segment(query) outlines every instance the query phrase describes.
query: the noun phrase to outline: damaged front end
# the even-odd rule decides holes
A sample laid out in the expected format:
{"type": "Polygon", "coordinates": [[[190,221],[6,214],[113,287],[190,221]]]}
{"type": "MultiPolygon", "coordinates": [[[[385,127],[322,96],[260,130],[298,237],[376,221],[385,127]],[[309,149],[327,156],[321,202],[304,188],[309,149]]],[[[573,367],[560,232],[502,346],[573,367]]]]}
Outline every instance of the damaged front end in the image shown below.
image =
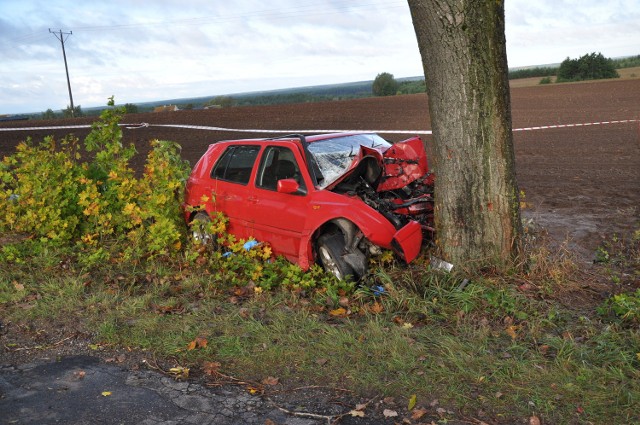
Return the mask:
{"type": "Polygon", "coordinates": [[[429,172],[427,158],[422,139],[415,137],[393,145],[374,134],[358,134],[330,140],[330,144],[319,143],[310,147],[323,177],[321,184],[325,189],[353,198],[357,198],[381,214],[394,226],[397,231],[393,238],[392,247],[405,261],[409,262],[416,258],[420,251],[423,241],[431,241],[434,233],[433,210],[433,191],[434,175],[429,172]]]}

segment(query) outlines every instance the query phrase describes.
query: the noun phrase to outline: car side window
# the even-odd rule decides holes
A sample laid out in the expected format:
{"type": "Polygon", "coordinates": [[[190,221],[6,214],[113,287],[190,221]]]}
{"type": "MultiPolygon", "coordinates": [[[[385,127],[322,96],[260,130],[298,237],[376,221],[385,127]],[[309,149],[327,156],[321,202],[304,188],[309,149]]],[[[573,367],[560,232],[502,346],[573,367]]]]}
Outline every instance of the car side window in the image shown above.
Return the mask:
{"type": "Polygon", "coordinates": [[[252,170],[260,148],[259,146],[229,146],[214,166],[211,173],[212,178],[241,184],[245,185],[248,184],[252,170]]]}
{"type": "Polygon", "coordinates": [[[305,189],[304,180],[301,178],[300,169],[293,153],[289,148],[278,146],[268,146],[263,153],[257,176],[256,186],[265,189],[275,191],[277,190],[277,180],[293,178],[297,181],[301,188],[305,189]]]}

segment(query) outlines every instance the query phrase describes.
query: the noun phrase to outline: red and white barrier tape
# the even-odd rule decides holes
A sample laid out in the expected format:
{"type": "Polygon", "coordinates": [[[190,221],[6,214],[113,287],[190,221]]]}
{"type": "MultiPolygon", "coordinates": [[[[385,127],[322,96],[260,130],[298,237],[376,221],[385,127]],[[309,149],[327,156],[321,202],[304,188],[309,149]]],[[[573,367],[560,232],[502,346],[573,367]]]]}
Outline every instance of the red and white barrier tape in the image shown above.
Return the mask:
{"type": "MultiPolygon", "coordinates": [[[[227,132],[258,133],[276,133],[281,134],[304,133],[356,133],[361,132],[370,133],[393,134],[432,134],[432,130],[336,130],[278,130],[256,129],[239,129],[209,126],[184,125],[180,124],[159,124],[139,123],[137,124],[118,124],[127,129],[135,129],[153,127],[164,127],[227,132]]],[[[633,123],[640,122],[640,120],[634,119],[618,120],[584,123],[563,124],[517,128],[513,128],[513,132],[542,130],[551,129],[581,127],[600,125],[633,123]]],[[[16,128],[0,128],[0,132],[7,131],[26,131],[68,129],[91,128],[91,125],[73,125],[69,126],[28,127],[16,128]]]]}

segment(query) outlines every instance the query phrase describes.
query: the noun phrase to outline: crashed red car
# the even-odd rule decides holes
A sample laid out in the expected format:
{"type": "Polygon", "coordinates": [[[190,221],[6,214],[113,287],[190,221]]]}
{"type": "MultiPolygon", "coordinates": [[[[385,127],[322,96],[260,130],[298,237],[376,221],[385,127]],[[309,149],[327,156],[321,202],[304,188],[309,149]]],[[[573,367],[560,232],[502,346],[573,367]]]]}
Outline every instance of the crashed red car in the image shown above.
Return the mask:
{"type": "Polygon", "coordinates": [[[339,278],[359,278],[366,274],[370,256],[381,253],[383,249],[391,249],[406,262],[411,262],[418,256],[424,241],[429,239],[433,231],[433,176],[429,171],[423,142],[418,136],[393,145],[374,133],[341,133],[309,136],[293,135],[270,139],[252,139],[225,141],[212,144],[193,169],[186,186],[184,213],[194,238],[206,242],[214,238],[205,231],[209,215],[220,210],[229,218],[228,231],[240,239],[253,239],[270,244],[275,254],[282,255],[307,270],[315,261],[339,278]],[[210,199],[201,206],[203,197],[210,199]]]}

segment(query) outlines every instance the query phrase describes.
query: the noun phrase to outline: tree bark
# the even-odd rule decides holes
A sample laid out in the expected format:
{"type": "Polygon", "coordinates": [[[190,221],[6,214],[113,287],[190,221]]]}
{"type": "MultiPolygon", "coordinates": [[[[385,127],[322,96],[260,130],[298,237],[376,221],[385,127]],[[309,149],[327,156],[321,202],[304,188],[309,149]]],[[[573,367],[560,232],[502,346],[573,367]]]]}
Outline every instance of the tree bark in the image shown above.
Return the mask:
{"type": "Polygon", "coordinates": [[[502,0],[408,0],[424,68],[434,140],[433,168],[436,174],[435,193],[435,213],[437,245],[445,259],[455,264],[473,268],[492,266],[502,268],[509,265],[519,253],[522,233],[511,124],[510,99],[504,25],[504,6],[502,0]]]}

